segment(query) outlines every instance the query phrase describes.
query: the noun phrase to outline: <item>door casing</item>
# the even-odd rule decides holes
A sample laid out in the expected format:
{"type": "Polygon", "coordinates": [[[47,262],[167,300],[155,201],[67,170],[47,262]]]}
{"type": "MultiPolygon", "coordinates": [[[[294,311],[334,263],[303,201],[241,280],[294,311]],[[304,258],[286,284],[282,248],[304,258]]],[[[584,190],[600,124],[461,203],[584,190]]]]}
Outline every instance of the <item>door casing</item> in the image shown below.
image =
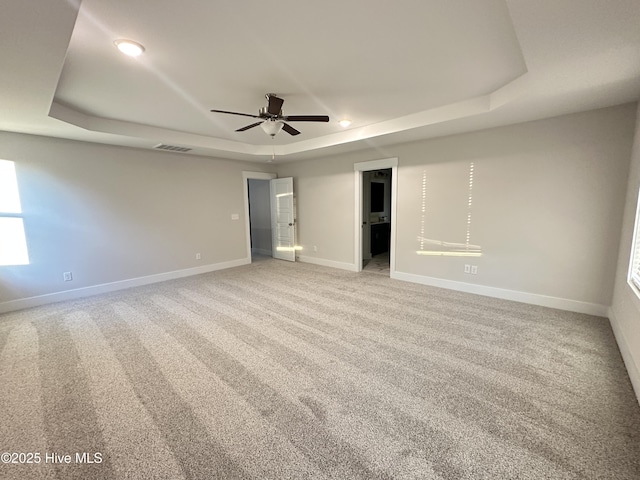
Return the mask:
{"type": "Polygon", "coordinates": [[[354,163],[355,199],[355,218],[354,235],[355,239],[354,248],[355,269],[356,273],[362,271],[363,255],[362,241],[363,237],[363,172],[367,171],[387,169],[392,169],[391,184],[391,219],[390,266],[390,271],[392,278],[395,272],[396,241],[397,203],[397,183],[398,157],[363,162],[354,163]]]}

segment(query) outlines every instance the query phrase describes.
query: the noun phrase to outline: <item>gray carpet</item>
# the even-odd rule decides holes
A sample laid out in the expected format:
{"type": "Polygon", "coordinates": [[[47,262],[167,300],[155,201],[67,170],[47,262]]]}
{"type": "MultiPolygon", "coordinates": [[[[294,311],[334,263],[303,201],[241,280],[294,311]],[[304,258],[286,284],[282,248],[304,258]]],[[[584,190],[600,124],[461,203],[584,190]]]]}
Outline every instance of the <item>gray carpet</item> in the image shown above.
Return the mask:
{"type": "Polygon", "coordinates": [[[310,265],[265,259],[248,266],[0,316],[0,452],[39,452],[40,464],[0,464],[0,479],[58,478],[63,479],[324,479],[640,479],[640,410],[606,319],[515,303],[395,281],[381,275],[357,274],[310,265]],[[61,464],[50,456],[71,454],[71,464],[61,464]],[[81,463],[75,453],[101,463],[81,463]]]}

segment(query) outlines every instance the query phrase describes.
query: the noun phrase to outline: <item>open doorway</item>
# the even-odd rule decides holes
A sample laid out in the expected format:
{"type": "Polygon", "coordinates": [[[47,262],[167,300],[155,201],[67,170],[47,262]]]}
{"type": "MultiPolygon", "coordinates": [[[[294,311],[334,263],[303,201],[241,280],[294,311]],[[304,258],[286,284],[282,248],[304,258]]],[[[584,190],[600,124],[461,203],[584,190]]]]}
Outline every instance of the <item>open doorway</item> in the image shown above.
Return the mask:
{"type": "Polygon", "coordinates": [[[270,195],[270,181],[261,179],[247,179],[249,210],[250,242],[250,248],[252,261],[261,257],[272,257],[272,237],[271,218],[270,195]]]}
{"type": "Polygon", "coordinates": [[[270,180],[275,179],[277,175],[273,173],[253,172],[243,172],[245,217],[245,225],[247,242],[246,247],[247,257],[250,262],[260,259],[268,258],[272,257],[272,236],[270,194],[270,180]]]}
{"type": "Polygon", "coordinates": [[[247,260],[251,263],[257,259],[273,258],[292,262],[296,260],[295,227],[296,218],[295,209],[295,200],[292,177],[277,178],[276,174],[257,172],[243,172],[245,215],[246,244],[247,260]]]}
{"type": "Polygon", "coordinates": [[[373,161],[356,163],[354,167],[355,173],[355,204],[356,208],[355,243],[355,263],[356,271],[370,271],[391,276],[395,273],[395,239],[397,184],[397,157],[373,161]]]}
{"type": "Polygon", "coordinates": [[[382,274],[390,277],[391,219],[391,190],[392,168],[363,172],[363,231],[362,241],[363,249],[362,270],[368,272],[382,274]]]}

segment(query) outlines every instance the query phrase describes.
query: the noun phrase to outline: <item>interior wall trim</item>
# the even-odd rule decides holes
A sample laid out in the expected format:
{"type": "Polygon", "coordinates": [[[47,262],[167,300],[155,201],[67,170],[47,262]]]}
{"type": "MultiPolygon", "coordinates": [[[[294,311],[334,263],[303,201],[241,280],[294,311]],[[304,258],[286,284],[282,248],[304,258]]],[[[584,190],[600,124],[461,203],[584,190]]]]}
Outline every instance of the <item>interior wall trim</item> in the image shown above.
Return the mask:
{"type": "Polygon", "coordinates": [[[206,265],[158,274],[140,277],[114,282],[68,290],[37,296],[3,302],[0,303],[0,313],[5,313],[62,301],[72,300],[95,295],[113,292],[124,289],[146,285],[205,273],[250,264],[251,258],[242,258],[236,260],[206,265]]]}
{"type": "Polygon", "coordinates": [[[426,285],[464,292],[508,300],[535,305],[603,317],[607,317],[609,313],[609,306],[598,304],[531,293],[474,284],[406,273],[395,271],[391,271],[391,278],[426,285]]]}
{"type": "Polygon", "coordinates": [[[614,308],[610,306],[608,315],[611,326],[619,349],[622,357],[639,404],[640,404],[640,367],[637,365],[630,348],[623,330],[620,326],[616,316],[614,308]]]}

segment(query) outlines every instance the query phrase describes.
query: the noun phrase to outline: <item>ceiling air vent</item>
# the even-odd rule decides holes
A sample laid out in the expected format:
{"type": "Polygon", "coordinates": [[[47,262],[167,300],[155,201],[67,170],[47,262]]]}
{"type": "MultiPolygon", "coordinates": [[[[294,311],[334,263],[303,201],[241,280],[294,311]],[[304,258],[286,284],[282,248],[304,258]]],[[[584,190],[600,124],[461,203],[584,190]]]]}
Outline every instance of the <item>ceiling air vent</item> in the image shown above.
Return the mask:
{"type": "Polygon", "coordinates": [[[154,147],[154,149],[159,149],[168,151],[181,152],[187,152],[192,150],[192,148],[190,148],[175,146],[163,144],[159,144],[154,147]]]}

